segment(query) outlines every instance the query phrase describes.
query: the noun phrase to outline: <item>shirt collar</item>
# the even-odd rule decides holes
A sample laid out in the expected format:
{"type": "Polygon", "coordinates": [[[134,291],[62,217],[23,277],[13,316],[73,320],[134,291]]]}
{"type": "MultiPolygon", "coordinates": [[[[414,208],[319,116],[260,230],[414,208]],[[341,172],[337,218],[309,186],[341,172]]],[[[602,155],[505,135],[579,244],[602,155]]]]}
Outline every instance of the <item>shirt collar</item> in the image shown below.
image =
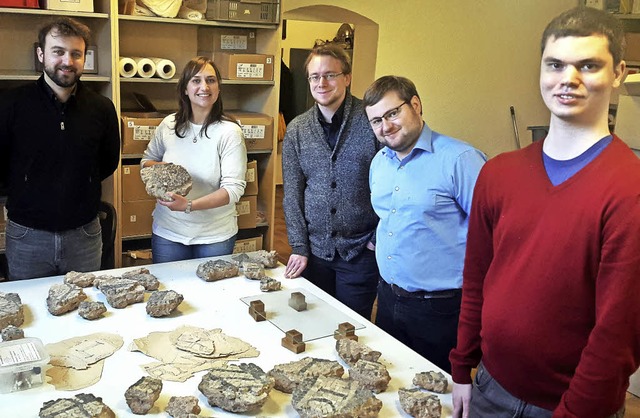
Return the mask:
{"type": "MultiPolygon", "coordinates": [[[[341,104],[332,117],[330,124],[339,126],[341,125],[344,117],[344,112],[347,99],[345,96],[345,100],[341,104]]],[[[318,120],[321,124],[328,124],[330,123],[326,122],[317,104],[316,105],[316,116],[318,120]]]]}
{"type": "MultiPolygon", "coordinates": [[[[51,87],[47,83],[44,78],[44,74],[38,79],[38,83],[43,90],[47,95],[48,98],[54,102],[58,102],[57,96],[51,87]]],[[[75,100],[76,95],[78,92],[80,83],[81,82],[77,81],[70,96],[69,100],[75,100]]]]}
{"type": "MultiPolygon", "coordinates": [[[[433,132],[423,120],[423,127],[417,142],[414,147],[410,153],[407,157],[409,157],[414,154],[415,150],[418,149],[423,150],[427,152],[433,153],[433,147],[432,140],[433,132]]],[[[395,159],[397,156],[397,152],[385,146],[382,151],[388,158],[395,159]]]]}

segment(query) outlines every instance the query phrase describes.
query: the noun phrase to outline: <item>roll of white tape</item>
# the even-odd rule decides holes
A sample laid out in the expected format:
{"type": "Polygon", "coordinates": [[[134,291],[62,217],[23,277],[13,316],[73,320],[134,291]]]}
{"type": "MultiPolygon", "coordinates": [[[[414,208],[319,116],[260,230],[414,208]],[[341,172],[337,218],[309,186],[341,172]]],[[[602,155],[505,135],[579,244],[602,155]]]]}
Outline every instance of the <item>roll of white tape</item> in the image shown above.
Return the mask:
{"type": "Polygon", "coordinates": [[[135,76],[137,72],[137,66],[136,61],[129,57],[120,57],[118,67],[120,76],[126,78],[130,78],[135,76]]]}
{"type": "Polygon", "coordinates": [[[144,78],[149,78],[153,76],[156,71],[156,67],[154,61],[149,58],[137,57],[130,57],[136,62],[137,68],[137,76],[144,78]]]}
{"type": "Polygon", "coordinates": [[[176,72],[176,68],[174,63],[171,60],[162,58],[154,57],[150,59],[155,63],[156,69],[154,76],[164,79],[169,79],[173,78],[176,72]]]}

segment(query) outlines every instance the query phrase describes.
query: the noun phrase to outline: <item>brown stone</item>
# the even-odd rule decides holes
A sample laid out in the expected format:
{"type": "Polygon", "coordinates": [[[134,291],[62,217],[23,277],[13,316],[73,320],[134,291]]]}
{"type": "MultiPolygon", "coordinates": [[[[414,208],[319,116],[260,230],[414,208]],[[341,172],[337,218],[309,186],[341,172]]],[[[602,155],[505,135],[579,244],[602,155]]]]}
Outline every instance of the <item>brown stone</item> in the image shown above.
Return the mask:
{"type": "Polygon", "coordinates": [[[144,286],[140,285],[137,281],[128,279],[114,278],[97,278],[94,283],[94,284],[106,297],[108,303],[114,308],[120,309],[134,303],[144,302],[145,289],[144,286]]]}
{"type": "Polygon", "coordinates": [[[385,366],[381,363],[360,359],[355,365],[350,368],[349,373],[350,378],[358,381],[366,388],[371,390],[375,393],[379,393],[385,391],[391,378],[385,366]]]}
{"type": "Polygon", "coordinates": [[[6,293],[0,292],[0,329],[3,329],[10,325],[13,325],[18,327],[22,325],[24,321],[24,312],[22,303],[20,297],[17,293],[6,293]]]}
{"type": "Polygon", "coordinates": [[[180,304],[184,299],[183,295],[171,290],[165,291],[154,291],[151,295],[146,306],[146,310],[149,315],[153,317],[160,317],[167,316],[173,312],[180,304]]]}
{"type": "Polygon", "coordinates": [[[183,396],[179,397],[175,396],[172,396],[169,401],[165,412],[172,417],[177,418],[184,418],[190,415],[196,415],[200,413],[201,409],[198,403],[198,399],[194,396],[183,396]]]}
{"type": "Polygon", "coordinates": [[[142,415],[149,412],[160,395],[163,386],[161,380],[153,377],[146,376],[141,378],[127,389],[125,393],[125,399],[129,407],[134,414],[142,415]]]}
{"type": "Polygon", "coordinates": [[[1,333],[2,339],[2,341],[11,341],[24,338],[24,332],[25,331],[20,328],[13,325],[10,325],[2,329],[1,333]]]}
{"type": "Polygon", "coordinates": [[[305,379],[323,376],[342,377],[344,373],[343,367],[337,361],[308,357],[296,361],[277,365],[267,374],[274,378],[274,387],[278,390],[285,393],[292,393],[296,386],[305,379]]]}
{"type": "Polygon", "coordinates": [[[160,284],[158,279],[154,275],[150,273],[148,269],[143,267],[136,269],[125,272],[121,275],[121,278],[126,279],[134,280],[143,286],[145,290],[150,291],[157,290],[160,284]]]}
{"type": "Polygon", "coordinates": [[[82,301],[79,306],[78,313],[82,318],[89,320],[94,320],[102,317],[107,310],[105,305],[101,302],[82,301]]]}
{"type": "Polygon", "coordinates": [[[82,301],[88,297],[86,295],[80,287],[72,284],[63,283],[61,284],[54,284],[50,287],[46,301],[49,312],[53,315],[61,315],[70,311],[77,309],[81,301],[82,301]]]}
{"type": "Polygon", "coordinates": [[[445,393],[447,389],[448,385],[448,380],[446,376],[441,372],[431,371],[425,372],[420,372],[415,375],[413,379],[413,384],[423,389],[438,393],[445,393]]]}
{"type": "Polygon", "coordinates": [[[340,358],[345,361],[348,365],[352,366],[356,364],[358,360],[362,359],[370,361],[377,362],[381,355],[380,351],[374,351],[367,346],[354,340],[353,340],[343,338],[336,341],[336,350],[340,358]]]}
{"type": "Polygon", "coordinates": [[[89,394],[82,393],[76,395],[72,398],[62,398],[45,402],[39,412],[39,418],[115,418],[115,415],[111,409],[102,402],[102,398],[89,394]]]}
{"type": "Polygon", "coordinates": [[[260,289],[262,292],[266,292],[275,291],[281,290],[282,285],[280,281],[277,280],[267,276],[264,276],[260,281],[260,289]]]}
{"type": "Polygon", "coordinates": [[[211,368],[201,381],[198,388],[207,399],[211,406],[217,406],[230,412],[241,413],[252,411],[261,408],[267,400],[274,383],[272,378],[268,376],[260,367],[252,363],[242,363],[238,364],[227,364],[211,368]]]}
{"type": "Polygon", "coordinates": [[[196,273],[198,277],[208,282],[238,276],[239,272],[238,266],[234,263],[223,260],[209,260],[198,265],[196,273]]]}
{"type": "Polygon", "coordinates": [[[94,281],[96,277],[94,274],[81,272],[72,271],[65,274],[64,279],[64,283],[73,284],[79,287],[85,288],[93,286],[94,281]]]}
{"type": "Polygon", "coordinates": [[[186,196],[192,188],[192,178],[185,168],[177,164],[168,163],[166,164],[155,164],[141,169],[140,173],[142,180],[145,184],[146,192],[152,197],[167,201],[171,201],[167,196],[168,191],[182,196],[186,196]]]}
{"type": "Polygon", "coordinates": [[[417,388],[413,389],[400,388],[398,391],[401,408],[408,414],[416,418],[441,418],[441,403],[437,396],[424,392],[417,388]]]}

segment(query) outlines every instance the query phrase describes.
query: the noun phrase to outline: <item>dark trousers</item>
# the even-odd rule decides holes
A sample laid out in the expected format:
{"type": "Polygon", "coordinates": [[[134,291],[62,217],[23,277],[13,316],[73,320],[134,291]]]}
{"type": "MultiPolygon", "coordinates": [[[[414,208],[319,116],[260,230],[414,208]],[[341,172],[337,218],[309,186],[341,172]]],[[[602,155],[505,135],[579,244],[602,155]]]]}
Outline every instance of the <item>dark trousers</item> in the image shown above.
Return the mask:
{"type": "Polygon", "coordinates": [[[378,287],[378,300],[376,320],[376,325],[445,371],[451,373],[451,367],[448,357],[450,352],[456,345],[458,320],[460,311],[461,293],[460,289],[444,292],[432,298],[416,296],[402,295],[382,279],[378,287]]]}
{"type": "Polygon", "coordinates": [[[374,252],[366,248],[360,255],[350,261],[344,261],[337,253],[332,261],[326,261],[313,255],[309,257],[307,266],[302,275],[304,277],[326,292],[333,296],[341,302],[370,321],[373,306],[376,296],[376,289],[379,278],[379,273],[374,252]]]}

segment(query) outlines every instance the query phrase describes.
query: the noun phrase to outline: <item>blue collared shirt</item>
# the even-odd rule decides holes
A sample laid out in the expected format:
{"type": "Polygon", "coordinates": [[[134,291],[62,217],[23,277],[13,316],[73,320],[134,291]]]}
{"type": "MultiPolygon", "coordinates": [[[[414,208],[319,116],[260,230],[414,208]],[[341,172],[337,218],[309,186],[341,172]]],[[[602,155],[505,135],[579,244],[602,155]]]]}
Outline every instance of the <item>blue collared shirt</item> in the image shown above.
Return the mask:
{"type": "Polygon", "coordinates": [[[376,235],[376,256],[382,278],[408,291],[432,291],[461,288],[468,222],[474,187],[480,170],[486,160],[485,155],[465,142],[434,132],[425,124],[414,148],[402,161],[398,159],[396,152],[386,147],[379,151],[371,163],[369,179],[372,205],[380,219],[376,235]]]}

